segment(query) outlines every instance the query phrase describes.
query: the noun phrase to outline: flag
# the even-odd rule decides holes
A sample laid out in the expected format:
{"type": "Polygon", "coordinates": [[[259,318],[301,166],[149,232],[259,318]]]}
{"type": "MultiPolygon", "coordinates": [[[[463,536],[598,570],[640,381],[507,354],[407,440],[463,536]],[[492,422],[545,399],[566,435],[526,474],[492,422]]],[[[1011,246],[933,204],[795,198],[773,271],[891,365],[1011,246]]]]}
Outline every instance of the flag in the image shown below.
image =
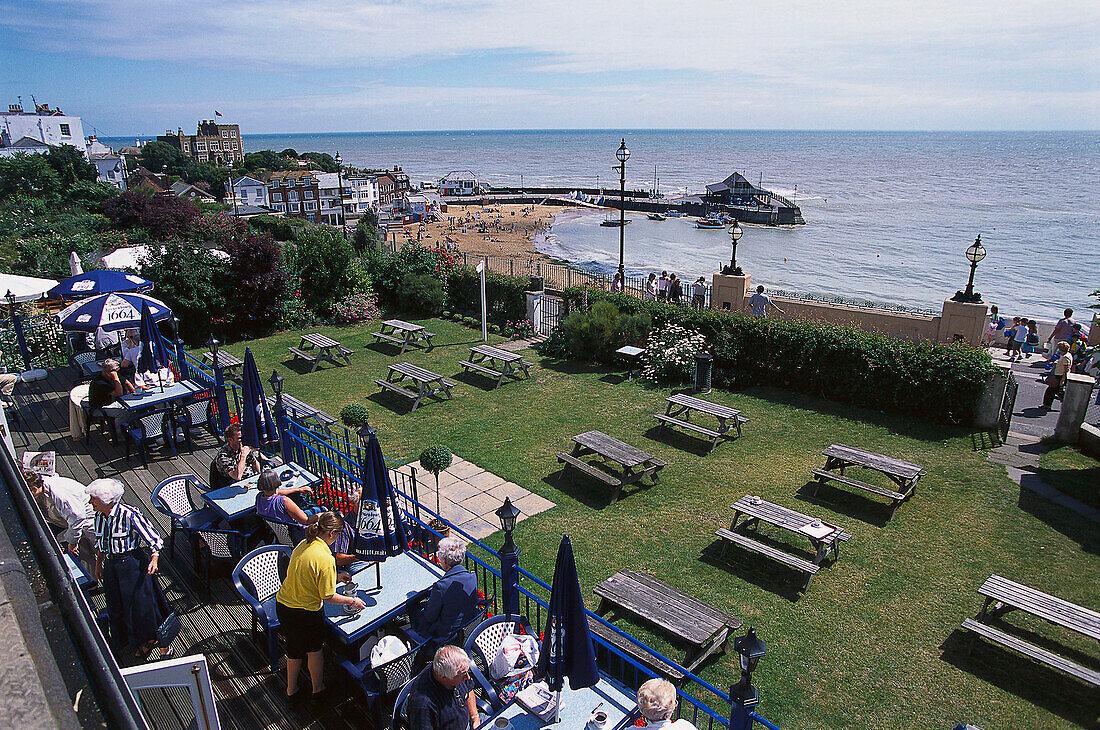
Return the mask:
{"type": "Polygon", "coordinates": [[[215,110],[215,115],[219,117],[222,116],[223,116],[221,112],[217,110],[215,110]]]}

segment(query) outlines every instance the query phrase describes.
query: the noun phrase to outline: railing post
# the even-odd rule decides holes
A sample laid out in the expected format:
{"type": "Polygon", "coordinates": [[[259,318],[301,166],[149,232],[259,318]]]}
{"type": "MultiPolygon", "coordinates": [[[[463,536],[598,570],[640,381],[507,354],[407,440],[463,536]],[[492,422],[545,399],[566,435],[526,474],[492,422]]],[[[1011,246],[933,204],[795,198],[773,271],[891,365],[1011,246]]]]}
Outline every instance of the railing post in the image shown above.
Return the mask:
{"type": "Polygon", "coordinates": [[[13,311],[12,319],[19,350],[25,366],[25,370],[32,370],[31,356],[26,341],[23,323],[24,317],[17,315],[13,311]]]}

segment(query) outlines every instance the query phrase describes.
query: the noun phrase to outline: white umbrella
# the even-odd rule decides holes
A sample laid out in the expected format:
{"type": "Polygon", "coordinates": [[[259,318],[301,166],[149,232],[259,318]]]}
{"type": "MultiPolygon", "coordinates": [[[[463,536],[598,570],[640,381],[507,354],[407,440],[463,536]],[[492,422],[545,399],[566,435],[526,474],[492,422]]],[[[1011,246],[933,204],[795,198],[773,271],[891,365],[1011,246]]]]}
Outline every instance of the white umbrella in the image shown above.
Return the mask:
{"type": "Polygon", "coordinates": [[[69,260],[70,266],[70,276],[76,276],[84,273],[80,258],[75,251],[71,251],[69,260]]]}

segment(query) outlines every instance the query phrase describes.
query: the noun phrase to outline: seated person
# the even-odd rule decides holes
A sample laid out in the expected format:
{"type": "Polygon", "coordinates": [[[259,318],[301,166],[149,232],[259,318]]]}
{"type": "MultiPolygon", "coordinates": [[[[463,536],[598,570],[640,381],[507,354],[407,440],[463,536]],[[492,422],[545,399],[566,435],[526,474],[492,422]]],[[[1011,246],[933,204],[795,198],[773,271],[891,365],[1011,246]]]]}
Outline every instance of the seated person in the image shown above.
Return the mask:
{"type": "Polygon", "coordinates": [[[410,730],[465,730],[480,726],[480,718],[474,692],[474,684],[469,675],[471,663],[468,655],[461,647],[447,645],[439,648],[434,654],[430,667],[415,677],[406,704],[406,713],[410,730]]]}
{"type": "Polygon", "coordinates": [[[92,338],[92,343],[97,354],[97,359],[109,355],[116,355],[119,351],[119,333],[116,331],[107,331],[98,326],[92,338]]]}
{"type": "Polygon", "coordinates": [[[349,511],[344,520],[344,525],[335,542],[332,546],[332,549],[338,570],[353,575],[357,572],[371,565],[370,561],[363,560],[355,555],[355,542],[358,538],[357,525],[358,509],[362,491],[361,487],[358,487],[348,495],[351,503],[349,511]]]}
{"type": "Polygon", "coordinates": [[[239,424],[230,424],[225,431],[226,444],[215,457],[212,463],[210,472],[211,490],[223,487],[258,473],[261,468],[258,451],[241,443],[241,428],[239,424]]]}
{"type": "MultiPolygon", "coordinates": [[[[312,493],[312,487],[281,487],[281,480],[274,468],[264,468],[257,481],[258,491],[256,498],[256,512],[259,516],[287,523],[296,523],[304,527],[317,520],[317,515],[307,515],[298,504],[287,495],[303,492],[312,493]]],[[[296,540],[301,538],[304,530],[300,529],[290,531],[296,540]]]]}
{"type": "Polygon", "coordinates": [[[119,363],[113,359],[107,359],[102,363],[100,372],[90,381],[88,392],[88,405],[93,408],[101,408],[113,402],[118,398],[127,393],[133,392],[133,386],[122,382],[119,376],[119,363]]]}
{"type": "Polygon", "coordinates": [[[654,678],[647,681],[640,686],[637,693],[637,702],[641,715],[646,719],[646,727],[652,730],[696,730],[695,726],[686,719],[671,720],[677,708],[677,696],[675,686],[666,680],[658,678],[654,678]]]}
{"type": "Polygon", "coordinates": [[[126,337],[122,343],[122,358],[120,364],[120,372],[123,378],[130,383],[134,383],[135,374],[142,350],[142,345],[139,335],[139,331],[135,329],[131,329],[126,331],[126,337]]]}
{"type": "Polygon", "coordinates": [[[429,641],[440,643],[450,638],[468,621],[474,617],[478,599],[478,583],[476,575],[465,567],[466,545],[459,538],[447,537],[439,540],[436,556],[446,571],[427,592],[426,598],[423,593],[410,600],[409,607],[411,622],[410,637],[419,642],[429,641]]]}

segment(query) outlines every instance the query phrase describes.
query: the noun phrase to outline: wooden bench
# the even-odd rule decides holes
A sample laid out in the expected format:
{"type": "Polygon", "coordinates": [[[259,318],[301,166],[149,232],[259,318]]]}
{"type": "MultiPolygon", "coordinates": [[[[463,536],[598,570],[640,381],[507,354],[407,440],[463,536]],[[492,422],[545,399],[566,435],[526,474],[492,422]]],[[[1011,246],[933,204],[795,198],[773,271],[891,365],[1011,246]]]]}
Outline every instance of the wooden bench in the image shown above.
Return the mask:
{"type": "Polygon", "coordinates": [[[636,644],[610,628],[596,618],[589,616],[588,621],[590,632],[618,650],[654,672],[659,676],[678,686],[682,685],[686,678],[686,674],[659,656],[636,644]]]}
{"type": "Polygon", "coordinates": [[[825,481],[832,481],[893,499],[889,517],[892,518],[898,506],[913,495],[919,478],[926,473],[920,465],[841,444],[832,444],[821,453],[827,458],[823,469],[813,469],[812,473],[816,480],[814,496],[825,481]],[[844,470],[852,465],[881,473],[890,479],[897,486],[896,490],[880,487],[847,477],[844,470]]]}
{"type": "Polygon", "coordinates": [[[805,586],[807,590],[814,575],[820,570],[820,566],[791,554],[760,542],[744,535],[725,528],[719,528],[715,533],[723,542],[720,556],[724,557],[730,543],[765,556],[808,574],[805,586]]]}
{"type": "Polygon", "coordinates": [[[401,395],[413,401],[410,412],[415,411],[424,397],[432,397],[440,400],[440,393],[451,399],[451,389],[458,384],[437,374],[418,367],[409,363],[396,363],[389,366],[389,372],[386,379],[378,379],[374,382],[381,387],[401,395]],[[416,385],[416,390],[404,386],[408,381],[416,385]]]}
{"type": "Polygon", "coordinates": [[[705,435],[712,439],[711,452],[715,449],[720,440],[733,438],[731,431],[735,430],[738,438],[742,435],[741,425],[750,420],[740,415],[740,411],[684,394],[673,394],[666,399],[668,403],[665,414],[653,414],[654,418],[661,422],[661,430],[667,425],[679,427],[705,435]],[[718,424],[717,429],[711,429],[689,421],[693,412],[703,413],[717,418],[718,424]]]}
{"type": "Polygon", "coordinates": [[[602,616],[614,609],[621,609],[650,623],[692,645],[685,655],[683,666],[691,672],[713,653],[726,651],[731,632],[743,625],[740,620],[714,608],[695,598],[685,594],[650,576],[632,571],[619,571],[594,588],[594,592],[601,600],[596,613],[602,616]]]}
{"type": "Polygon", "coordinates": [[[355,352],[333,339],[319,333],[309,333],[301,336],[301,340],[298,347],[288,347],[288,349],[295,357],[300,358],[312,363],[311,373],[315,371],[321,362],[326,361],[339,364],[338,360],[342,358],[345,364],[350,364],[350,356],[355,352]]]}
{"type": "Polygon", "coordinates": [[[585,462],[572,456],[568,453],[563,452],[558,454],[558,463],[567,464],[612,486],[618,487],[622,484],[619,478],[585,462]]]}
{"type": "Polygon", "coordinates": [[[429,350],[433,347],[432,339],[437,335],[423,328],[425,327],[394,319],[383,321],[380,325],[380,330],[370,335],[375,338],[375,345],[384,340],[401,346],[399,354],[403,354],[409,345],[414,344],[422,340],[426,343],[429,350]]]}
{"type": "MultiPolygon", "coordinates": [[[[595,477],[613,487],[611,505],[615,504],[621,493],[623,487],[649,477],[655,485],[659,483],[658,472],[667,465],[665,461],[599,431],[593,430],[573,437],[574,447],[570,453],[558,453],[558,462],[574,467],[585,473],[595,477]],[[611,475],[580,460],[581,456],[597,455],[607,463],[615,463],[623,468],[621,475],[611,475]]],[[[559,475],[559,479],[565,474],[564,466],[559,475]]]]}
{"type": "Polygon", "coordinates": [[[1100,686],[1100,673],[1075,663],[1063,657],[1024,641],[1001,630],[973,619],[964,619],[962,628],[971,632],[973,636],[968,652],[972,651],[977,635],[1025,655],[1095,686],[1100,686]]]}
{"type": "Polygon", "coordinates": [[[505,377],[519,379],[521,371],[524,378],[530,378],[529,371],[530,363],[524,361],[519,354],[506,351],[487,345],[476,345],[470,348],[471,354],[469,359],[460,362],[466,372],[473,370],[495,378],[497,387],[503,384],[505,377]]]}
{"type": "Polygon", "coordinates": [[[405,339],[402,337],[395,337],[381,332],[377,332],[370,335],[375,338],[376,344],[382,340],[386,340],[401,345],[405,344],[405,339]]]}
{"type": "Polygon", "coordinates": [[[812,473],[816,479],[813,493],[815,497],[821,485],[826,481],[834,481],[892,499],[893,503],[889,517],[892,518],[898,506],[907,499],[913,493],[904,494],[854,479],[845,475],[820,469],[813,469],[812,473]]]}

